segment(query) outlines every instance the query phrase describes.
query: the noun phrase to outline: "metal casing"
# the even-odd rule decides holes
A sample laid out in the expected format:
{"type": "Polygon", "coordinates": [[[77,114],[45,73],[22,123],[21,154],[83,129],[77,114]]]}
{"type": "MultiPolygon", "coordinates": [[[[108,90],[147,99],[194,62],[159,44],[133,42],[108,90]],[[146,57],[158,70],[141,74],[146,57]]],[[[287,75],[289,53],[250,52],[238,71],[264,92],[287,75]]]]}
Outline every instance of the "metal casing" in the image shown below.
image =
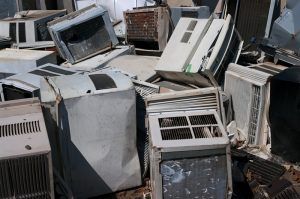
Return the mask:
{"type": "Polygon", "coordinates": [[[208,19],[210,16],[210,10],[208,6],[201,6],[197,7],[171,7],[171,15],[172,21],[174,26],[176,26],[179,21],[181,17],[193,18],[198,19],[208,19]]]}
{"type": "Polygon", "coordinates": [[[86,8],[76,11],[58,19],[48,23],[48,28],[54,42],[61,56],[68,61],[73,64],[93,56],[111,48],[115,46],[119,43],[110,20],[109,15],[107,10],[100,6],[93,5],[86,8]]]}
{"type": "Polygon", "coordinates": [[[191,198],[204,196],[208,197],[225,198],[231,198],[232,190],[231,170],[230,147],[229,140],[222,123],[216,111],[212,110],[204,111],[176,112],[153,115],[149,115],[150,147],[150,155],[151,169],[150,173],[151,179],[152,195],[154,199],[169,198],[191,198]],[[208,190],[209,186],[213,190],[208,190]]]}
{"type": "Polygon", "coordinates": [[[202,86],[207,86],[216,85],[221,82],[228,63],[231,62],[236,63],[242,47],[242,42],[231,21],[231,17],[229,14],[224,21],[224,19],[213,19],[212,15],[209,19],[203,19],[181,18],[172,35],[165,50],[162,55],[160,60],[156,67],[156,71],[165,78],[177,81],[186,82],[202,86]],[[174,51],[174,49],[182,49],[179,51],[174,51]]]}
{"type": "Polygon", "coordinates": [[[265,63],[258,65],[254,65],[249,68],[235,64],[230,64],[228,69],[225,75],[225,83],[224,90],[231,95],[232,99],[235,120],[236,120],[238,130],[246,136],[248,144],[255,145],[265,145],[267,141],[267,123],[266,114],[267,106],[269,99],[269,88],[270,90],[269,82],[269,78],[273,75],[285,69],[284,67],[274,67],[265,63]]]}
{"type": "Polygon", "coordinates": [[[13,43],[13,47],[20,48],[38,48],[53,47],[54,43],[48,31],[47,27],[47,23],[53,20],[58,17],[64,16],[67,12],[64,10],[30,10],[16,13],[15,18],[7,18],[0,20],[0,35],[3,36],[12,38],[13,43]]]}
{"type": "Polygon", "coordinates": [[[62,175],[71,188],[75,198],[87,198],[131,188],[141,185],[141,173],[136,144],[136,97],[135,90],[130,78],[118,72],[112,71],[106,73],[98,72],[88,74],[54,77],[47,78],[41,82],[41,99],[45,114],[46,121],[58,121],[47,128],[59,129],[59,143],[56,142],[57,147],[62,151],[62,175]]]}
{"type": "Polygon", "coordinates": [[[144,8],[140,8],[124,12],[124,18],[126,22],[126,41],[131,44],[134,44],[136,48],[138,48],[150,50],[154,50],[162,52],[165,48],[167,44],[168,40],[169,32],[169,18],[168,14],[167,7],[148,7],[144,8]]]}
{"type": "Polygon", "coordinates": [[[57,62],[56,56],[54,52],[50,51],[29,50],[23,49],[12,49],[8,48],[0,51],[0,73],[9,73],[13,74],[24,73],[30,70],[47,63],[56,64],[57,62]]]}
{"type": "Polygon", "coordinates": [[[49,77],[54,76],[71,75],[79,72],[66,68],[65,68],[52,64],[45,64],[27,72],[19,74],[13,75],[4,79],[0,80],[0,94],[2,101],[14,100],[22,98],[39,97],[40,95],[39,90],[40,92],[40,81],[42,77],[49,76],[49,77]]]}
{"type": "Polygon", "coordinates": [[[0,198],[29,198],[33,197],[50,198],[54,198],[54,193],[52,167],[51,150],[42,111],[39,101],[36,97],[35,99],[26,99],[0,103],[0,185],[0,198]]]}

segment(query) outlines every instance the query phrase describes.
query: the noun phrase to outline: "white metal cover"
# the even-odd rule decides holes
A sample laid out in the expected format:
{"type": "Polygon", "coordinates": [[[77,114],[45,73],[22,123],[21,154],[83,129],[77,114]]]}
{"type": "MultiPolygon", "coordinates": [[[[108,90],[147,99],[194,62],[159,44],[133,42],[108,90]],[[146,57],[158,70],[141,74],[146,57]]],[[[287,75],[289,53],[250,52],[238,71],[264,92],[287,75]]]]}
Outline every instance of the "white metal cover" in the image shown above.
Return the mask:
{"type": "Polygon", "coordinates": [[[44,194],[40,196],[55,198],[54,196],[51,154],[51,150],[40,104],[38,98],[27,99],[4,102],[0,103],[0,174],[0,182],[3,181],[0,185],[0,196],[5,198],[8,197],[24,197],[25,195],[29,196],[32,194],[44,194]],[[7,164],[14,164],[14,167],[10,167],[11,176],[4,176],[8,175],[7,164]],[[6,186],[11,186],[8,190],[6,186]],[[39,186],[35,189],[34,191],[34,186],[39,186]],[[10,184],[12,183],[16,183],[17,180],[18,184],[10,184]],[[37,172],[43,172],[43,174],[37,172]]]}

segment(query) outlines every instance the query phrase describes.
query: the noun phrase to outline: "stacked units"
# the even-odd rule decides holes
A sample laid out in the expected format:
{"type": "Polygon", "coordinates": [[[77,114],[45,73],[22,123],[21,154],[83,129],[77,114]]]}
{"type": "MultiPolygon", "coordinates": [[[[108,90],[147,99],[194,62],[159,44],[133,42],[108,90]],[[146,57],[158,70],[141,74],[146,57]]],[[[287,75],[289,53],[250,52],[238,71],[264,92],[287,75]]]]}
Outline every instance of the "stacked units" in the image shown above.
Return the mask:
{"type": "Polygon", "coordinates": [[[0,198],[54,198],[54,194],[52,168],[51,150],[41,108],[38,99],[26,99],[0,103],[0,198]]]}
{"type": "Polygon", "coordinates": [[[25,98],[40,97],[40,80],[44,77],[51,77],[56,76],[71,75],[77,73],[77,72],[70,69],[60,67],[56,65],[52,64],[46,64],[31,70],[26,73],[24,73],[13,75],[4,79],[0,80],[0,97],[2,101],[14,100],[19,99],[25,98]]]}
{"type": "Polygon", "coordinates": [[[223,81],[225,69],[230,62],[236,63],[240,53],[243,42],[242,42],[238,33],[234,28],[234,25],[231,21],[231,16],[229,15],[224,19],[213,19],[213,17],[206,19],[181,18],[178,23],[163,53],[159,62],[156,67],[156,71],[165,78],[171,80],[184,82],[202,86],[206,86],[217,85],[223,81]]]}
{"type": "Polygon", "coordinates": [[[49,77],[41,82],[41,99],[47,123],[47,128],[59,130],[56,135],[60,136],[52,142],[56,151],[61,151],[62,168],[60,172],[64,179],[70,187],[75,198],[88,198],[110,193],[135,187],[141,185],[141,173],[136,144],[136,95],[134,86],[128,77],[119,72],[113,71],[97,72],[89,74],[78,74],[66,76],[49,77]]]}
{"type": "Polygon", "coordinates": [[[269,99],[269,79],[274,75],[285,69],[285,68],[273,66],[269,64],[264,63],[259,65],[254,65],[248,68],[248,67],[238,65],[234,64],[230,64],[225,76],[225,92],[230,94],[232,98],[233,107],[234,111],[234,115],[238,130],[243,133],[246,137],[247,141],[250,145],[262,145],[266,144],[267,138],[267,125],[266,114],[267,106],[269,99]]]}
{"type": "Polygon", "coordinates": [[[214,110],[202,110],[204,111],[177,112],[157,114],[150,114],[149,117],[150,142],[151,180],[152,191],[154,199],[183,198],[230,198],[232,193],[231,170],[230,149],[229,140],[226,133],[218,113],[214,110]]]}
{"type": "Polygon", "coordinates": [[[106,10],[100,6],[93,5],[62,17],[49,23],[48,24],[48,28],[54,42],[61,56],[72,64],[83,60],[110,49],[118,44],[118,40],[116,36],[111,22],[107,10],[106,10]]]}
{"type": "Polygon", "coordinates": [[[168,16],[167,7],[155,7],[151,8],[146,8],[136,9],[129,11],[124,12],[124,16],[126,23],[126,38],[128,43],[133,44],[138,48],[150,50],[163,51],[167,43],[169,32],[169,20],[168,16]]]}
{"type": "Polygon", "coordinates": [[[23,48],[38,48],[53,47],[54,44],[50,35],[47,28],[47,23],[53,20],[58,17],[60,17],[66,14],[66,10],[31,10],[27,11],[23,11],[16,14],[14,18],[8,18],[0,20],[0,35],[6,37],[11,37],[14,47],[23,48]]]}

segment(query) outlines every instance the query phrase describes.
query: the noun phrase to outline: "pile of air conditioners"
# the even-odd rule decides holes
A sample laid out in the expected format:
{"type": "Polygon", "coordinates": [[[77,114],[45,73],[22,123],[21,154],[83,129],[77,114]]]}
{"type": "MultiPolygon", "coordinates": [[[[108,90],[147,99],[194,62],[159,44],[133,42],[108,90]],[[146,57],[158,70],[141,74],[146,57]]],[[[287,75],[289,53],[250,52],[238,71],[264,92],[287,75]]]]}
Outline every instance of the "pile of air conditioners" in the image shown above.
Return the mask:
{"type": "MultiPolygon", "coordinates": [[[[64,11],[43,13],[47,11],[19,13],[21,16],[0,21],[0,36],[11,37],[14,46],[21,48],[43,48],[55,45],[59,54],[65,61],[58,67],[56,56],[50,51],[19,49],[7,49],[0,52],[0,198],[54,198],[54,195],[63,195],[68,198],[90,198],[141,186],[150,173],[150,179],[152,198],[231,198],[233,192],[229,133],[235,133],[235,138],[249,145],[261,146],[269,143],[268,107],[271,100],[271,129],[281,120],[276,111],[276,102],[269,97],[278,95],[270,85],[270,80],[274,75],[274,85],[280,87],[279,81],[284,81],[284,77],[276,75],[286,68],[266,63],[246,67],[237,64],[243,42],[235,28],[230,15],[219,18],[210,14],[208,7],[186,8],[173,8],[171,13],[176,26],[168,42],[153,40],[164,43],[161,57],[134,55],[134,46],[120,45],[116,36],[107,11],[99,5],[93,5],[64,16],[64,11]],[[181,16],[189,16],[190,11],[199,17],[190,18],[181,16]],[[43,32],[46,25],[49,31],[43,32]]],[[[127,22],[143,14],[140,9],[134,12],[126,12],[127,22]]],[[[163,15],[166,9],[156,10],[152,8],[147,10],[147,15],[163,15]]],[[[272,135],[272,144],[280,142],[288,143],[272,135]]],[[[140,43],[139,38],[128,35],[129,40],[140,43]]],[[[280,148],[272,147],[274,153],[281,154],[280,148]]],[[[143,42],[151,42],[154,38],[148,38],[143,42]]],[[[127,24],[127,29],[131,29],[134,24],[127,24]]],[[[298,157],[287,156],[294,160],[298,157]]],[[[165,15],[161,20],[166,21],[165,15]]]]}

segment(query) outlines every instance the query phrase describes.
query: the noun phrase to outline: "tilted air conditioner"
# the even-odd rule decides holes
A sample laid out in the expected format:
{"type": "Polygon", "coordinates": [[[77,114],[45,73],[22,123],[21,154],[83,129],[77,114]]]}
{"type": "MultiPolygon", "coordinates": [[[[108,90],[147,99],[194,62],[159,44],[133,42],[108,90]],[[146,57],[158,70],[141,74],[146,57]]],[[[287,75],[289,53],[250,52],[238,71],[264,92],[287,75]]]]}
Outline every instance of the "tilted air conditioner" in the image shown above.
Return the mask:
{"type": "Polygon", "coordinates": [[[173,80],[186,82],[203,86],[207,86],[216,85],[221,82],[228,63],[232,62],[236,63],[240,53],[242,44],[243,43],[234,27],[234,25],[231,21],[231,16],[227,15],[226,20],[222,19],[213,19],[212,15],[209,19],[203,19],[181,18],[172,35],[156,67],[156,71],[165,78],[173,80]]]}
{"type": "Polygon", "coordinates": [[[46,78],[41,82],[41,99],[46,121],[49,129],[57,129],[59,137],[56,146],[61,152],[62,162],[63,168],[60,172],[72,191],[75,198],[88,198],[131,188],[141,185],[141,173],[136,144],[136,94],[131,79],[119,72],[112,71],[104,73],[99,71],[94,73],[52,77],[46,78]]]}
{"type": "Polygon", "coordinates": [[[36,97],[35,99],[16,100],[8,102],[4,102],[0,103],[0,198],[50,198],[54,199],[54,193],[52,167],[51,150],[42,112],[42,111],[39,101],[36,97]]]}
{"type": "Polygon", "coordinates": [[[54,43],[48,31],[47,27],[47,23],[53,20],[58,17],[60,17],[66,14],[66,10],[31,10],[27,11],[18,12],[13,18],[8,18],[0,20],[0,35],[12,38],[13,46],[17,48],[38,48],[53,47],[54,43]]]}
{"type": "Polygon", "coordinates": [[[29,71],[26,73],[17,74],[9,77],[5,79],[0,80],[0,94],[3,101],[13,100],[25,98],[40,97],[40,80],[46,76],[51,77],[56,76],[71,75],[77,73],[76,71],[69,69],[60,67],[56,65],[52,64],[46,64],[29,71]]]}
{"type": "Polygon", "coordinates": [[[56,10],[58,6],[57,5],[57,0],[16,0],[18,3],[18,10],[22,11],[33,10],[56,10]]]}
{"type": "Polygon", "coordinates": [[[150,143],[150,154],[151,168],[150,173],[151,179],[152,195],[154,199],[159,199],[178,198],[182,199],[191,198],[230,198],[232,192],[230,147],[229,140],[217,111],[212,110],[206,111],[176,112],[153,115],[149,115],[150,143]]]}
{"type": "Polygon", "coordinates": [[[228,69],[225,75],[225,86],[224,90],[231,95],[232,99],[234,113],[234,117],[237,125],[238,130],[243,133],[246,137],[249,144],[256,145],[261,145],[266,144],[267,138],[267,123],[266,114],[267,106],[269,99],[269,78],[273,75],[285,69],[285,68],[273,66],[266,63],[262,63],[264,64],[254,65],[250,67],[241,66],[236,64],[230,64],[228,69]]]}
{"type": "Polygon", "coordinates": [[[225,116],[222,98],[219,92],[219,88],[214,88],[213,87],[209,88],[195,89],[183,91],[179,91],[167,93],[163,93],[158,95],[151,95],[146,99],[147,103],[147,112],[149,115],[153,114],[157,114],[169,112],[185,111],[214,110],[218,113],[222,121],[224,122],[226,121],[225,116]]]}
{"type": "Polygon", "coordinates": [[[48,23],[48,28],[54,42],[61,56],[72,64],[83,60],[110,49],[118,44],[118,40],[115,33],[107,11],[102,6],[93,5],[77,11],[70,14],[48,23]]]}

